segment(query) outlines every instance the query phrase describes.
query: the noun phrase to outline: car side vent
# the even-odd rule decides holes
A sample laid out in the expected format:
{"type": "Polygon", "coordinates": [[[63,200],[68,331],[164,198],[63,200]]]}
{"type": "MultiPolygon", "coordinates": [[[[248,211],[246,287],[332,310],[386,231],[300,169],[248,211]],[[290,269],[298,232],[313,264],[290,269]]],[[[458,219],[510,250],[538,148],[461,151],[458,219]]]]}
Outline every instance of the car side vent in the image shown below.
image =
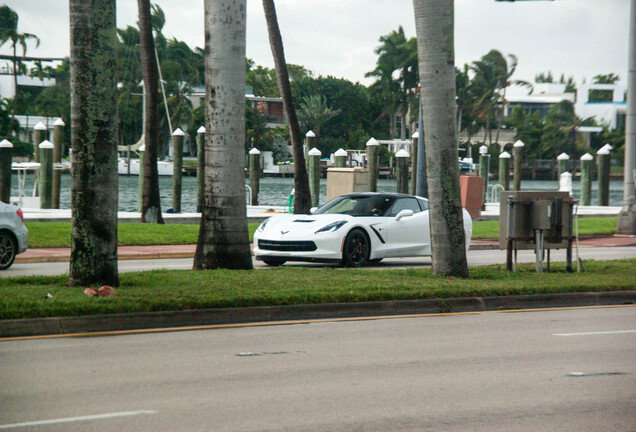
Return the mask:
{"type": "Polygon", "coordinates": [[[312,223],[316,221],[314,220],[295,220],[292,222],[303,223],[312,223]]]}

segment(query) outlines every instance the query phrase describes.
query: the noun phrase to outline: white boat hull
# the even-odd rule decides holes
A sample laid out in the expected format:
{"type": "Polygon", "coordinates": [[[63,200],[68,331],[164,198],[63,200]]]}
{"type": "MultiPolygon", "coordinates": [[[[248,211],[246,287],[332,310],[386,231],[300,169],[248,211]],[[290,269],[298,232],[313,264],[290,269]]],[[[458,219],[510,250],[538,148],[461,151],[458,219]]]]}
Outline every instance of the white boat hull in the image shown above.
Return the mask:
{"type": "MultiPolygon", "coordinates": [[[[118,161],[118,175],[132,175],[139,176],[139,159],[130,159],[130,168],[128,167],[128,163],[127,159],[120,158],[118,161]]],[[[158,175],[161,176],[173,176],[173,163],[165,161],[157,161],[158,175]]]]}

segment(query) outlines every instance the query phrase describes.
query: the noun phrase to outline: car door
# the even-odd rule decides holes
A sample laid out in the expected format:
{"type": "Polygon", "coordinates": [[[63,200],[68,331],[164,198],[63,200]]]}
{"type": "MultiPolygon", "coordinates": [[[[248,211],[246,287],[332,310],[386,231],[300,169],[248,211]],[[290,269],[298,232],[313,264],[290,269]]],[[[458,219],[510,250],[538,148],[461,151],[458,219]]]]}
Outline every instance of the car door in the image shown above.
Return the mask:
{"type": "Polygon", "coordinates": [[[387,256],[414,256],[430,254],[430,239],[429,216],[428,208],[423,209],[417,199],[413,197],[403,197],[397,199],[388,214],[386,227],[387,237],[387,256]],[[409,210],[414,213],[410,216],[403,217],[398,220],[396,217],[402,210],[409,210]]]}

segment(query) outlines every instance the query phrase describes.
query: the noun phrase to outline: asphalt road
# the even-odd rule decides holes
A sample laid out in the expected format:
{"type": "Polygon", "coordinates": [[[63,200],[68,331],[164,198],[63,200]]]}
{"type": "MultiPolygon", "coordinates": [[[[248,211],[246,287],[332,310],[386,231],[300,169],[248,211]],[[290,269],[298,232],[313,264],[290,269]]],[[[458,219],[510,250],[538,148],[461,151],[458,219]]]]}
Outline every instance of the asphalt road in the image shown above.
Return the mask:
{"type": "Polygon", "coordinates": [[[453,431],[636,431],[636,306],[612,308],[478,314],[222,329],[165,333],[0,342],[0,430],[39,431],[453,431]]]}
{"type": "MultiPolygon", "coordinates": [[[[191,269],[193,261],[190,257],[186,259],[120,260],[118,267],[120,272],[141,271],[161,268],[168,269],[191,269]]],[[[53,263],[15,263],[11,268],[0,273],[0,277],[35,275],[54,275],[68,273],[68,262],[55,262],[53,263]]],[[[579,248],[579,254],[582,259],[610,260],[636,257],[636,247],[632,246],[625,247],[591,247],[579,248]]],[[[494,264],[506,265],[506,255],[504,251],[496,250],[473,250],[468,252],[467,258],[469,265],[476,266],[494,264]]],[[[386,259],[377,265],[366,267],[373,269],[414,267],[430,267],[431,263],[430,256],[421,258],[396,258],[386,259]]],[[[535,256],[533,251],[518,251],[518,263],[535,263],[535,256]]],[[[565,261],[565,250],[560,250],[551,252],[551,262],[565,261]]],[[[292,262],[285,265],[304,266],[319,266],[323,264],[297,263],[292,262]]],[[[268,268],[268,266],[259,261],[254,260],[254,268],[268,268]]],[[[575,260],[575,252],[573,252],[573,260],[575,260]]]]}

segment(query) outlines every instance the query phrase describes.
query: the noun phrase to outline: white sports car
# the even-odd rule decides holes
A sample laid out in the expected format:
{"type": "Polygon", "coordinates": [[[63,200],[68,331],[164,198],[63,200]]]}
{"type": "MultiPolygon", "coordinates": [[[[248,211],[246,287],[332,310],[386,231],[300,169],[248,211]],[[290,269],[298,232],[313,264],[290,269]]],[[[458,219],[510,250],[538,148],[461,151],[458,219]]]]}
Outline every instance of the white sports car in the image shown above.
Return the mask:
{"type": "MultiPolygon", "coordinates": [[[[425,198],[410,195],[393,193],[355,193],[337,197],[309,215],[284,214],[271,217],[260,225],[254,235],[254,246],[253,251],[255,258],[273,266],[281,265],[288,261],[300,261],[338,263],[351,267],[356,267],[368,262],[378,262],[384,258],[398,257],[426,256],[431,254],[428,202],[425,198]]],[[[468,249],[472,233],[472,221],[467,211],[463,210],[464,227],[466,236],[466,248],[468,249]]]]}

